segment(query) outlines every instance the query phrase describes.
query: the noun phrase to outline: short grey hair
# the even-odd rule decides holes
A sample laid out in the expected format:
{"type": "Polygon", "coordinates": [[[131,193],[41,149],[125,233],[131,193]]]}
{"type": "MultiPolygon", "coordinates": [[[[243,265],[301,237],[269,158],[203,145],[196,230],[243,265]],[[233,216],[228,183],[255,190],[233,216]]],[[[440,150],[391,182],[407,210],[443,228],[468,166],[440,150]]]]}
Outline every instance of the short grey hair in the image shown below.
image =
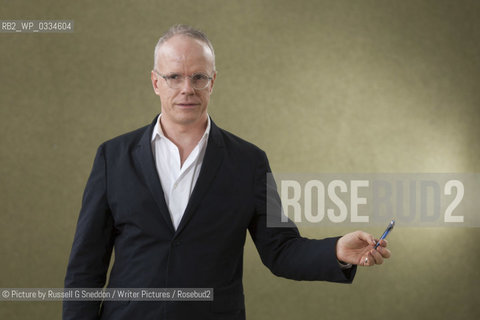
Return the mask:
{"type": "Polygon", "coordinates": [[[154,54],[154,68],[156,71],[157,64],[157,60],[158,52],[161,46],[168,40],[173,37],[177,35],[182,35],[190,37],[194,39],[200,40],[208,46],[212,53],[213,59],[213,69],[215,72],[215,55],[212,43],[210,41],[204,32],[203,32],[188,25],[181,24],[177,24],[170,27],[160,38],[157,43],[155,47],[154,54]]]}

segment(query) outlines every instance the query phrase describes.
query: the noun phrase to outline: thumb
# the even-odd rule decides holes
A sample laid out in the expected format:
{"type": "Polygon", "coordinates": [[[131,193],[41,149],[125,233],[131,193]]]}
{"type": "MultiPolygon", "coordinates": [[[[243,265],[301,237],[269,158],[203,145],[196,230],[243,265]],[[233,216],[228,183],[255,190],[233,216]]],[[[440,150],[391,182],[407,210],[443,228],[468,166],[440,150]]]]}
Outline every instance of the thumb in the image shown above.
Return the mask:
{"type": "Polygon", "coordinates": [[[358,238],[374,246],[376,245],[375,239],[374,239],[373,235],[370,234],[363,231],[357,231],[357,234],[358,238]]]}

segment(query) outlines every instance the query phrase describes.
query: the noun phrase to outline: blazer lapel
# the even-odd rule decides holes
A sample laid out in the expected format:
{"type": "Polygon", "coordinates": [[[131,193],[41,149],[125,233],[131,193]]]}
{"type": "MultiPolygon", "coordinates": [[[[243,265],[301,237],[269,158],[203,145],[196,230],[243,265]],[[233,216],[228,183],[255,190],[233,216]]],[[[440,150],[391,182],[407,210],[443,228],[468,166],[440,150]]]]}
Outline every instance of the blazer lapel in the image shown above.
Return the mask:
{"type": "Polygon", "coordinates": [[[147,186],[151,193],[160,210],[161,215],[173,233],[175,232],[171,219],[168,208],[166,204],[164,194],[162,189],[151,146],[151,138],[154,126],[158,118],[158,115],[152,124],[148,126],[138,144],[134,150],[133,155],[135,162],[141,173],[147,186]]]}
{"type": "Polygon", "coordinates": [[[193,215],[197,206],[199,205],[208,189],[214,179],[223,160],[224,154],[223,150],[224,146],[224,142],[219,128],[218,128],[211,119],[211,130],[200,173],[182,218],[175,234],[175,238],[179,235],[193,215]]]}

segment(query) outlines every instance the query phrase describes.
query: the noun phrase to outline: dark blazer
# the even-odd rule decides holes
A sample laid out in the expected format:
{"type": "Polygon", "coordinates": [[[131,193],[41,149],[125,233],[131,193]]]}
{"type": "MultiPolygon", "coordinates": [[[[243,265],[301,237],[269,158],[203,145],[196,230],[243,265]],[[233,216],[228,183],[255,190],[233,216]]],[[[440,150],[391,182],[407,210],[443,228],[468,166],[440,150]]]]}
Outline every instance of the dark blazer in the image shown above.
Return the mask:
{"type": "MultiPolygon", "coordinates": [[[[247,228],[263,262],[275,275],[298,280],[324,280],[349,283],[353,279],[355,268],[345,272],[339,268],[335,253],[336,238],[317,240],[302,238],[294,224],[286,228],[271,228],[266,226],[266,190],[276,185],[267,185],[266,176],[270,169],[265,153],[255,146],[219,128],[212,122],[208,143],[200,174],[178,229],[174,230],[161,186],[151,148],[151,136],[156,119],[149,125],[106,142],[99,147],[85,190],[65,280],[65,288],[102,288],[105,284],[107,271],[113,248],[114,262],[107,286],[114,288],[214,288],[214,300],[206,302],[143,301],[63,302],[63,319],[245,319],[244,298],[242,282],[243,254],[247,228]]],[[[274,208],[279,209],[273,214],[279,214],[280,201],[275,191],[274,208]]]]}

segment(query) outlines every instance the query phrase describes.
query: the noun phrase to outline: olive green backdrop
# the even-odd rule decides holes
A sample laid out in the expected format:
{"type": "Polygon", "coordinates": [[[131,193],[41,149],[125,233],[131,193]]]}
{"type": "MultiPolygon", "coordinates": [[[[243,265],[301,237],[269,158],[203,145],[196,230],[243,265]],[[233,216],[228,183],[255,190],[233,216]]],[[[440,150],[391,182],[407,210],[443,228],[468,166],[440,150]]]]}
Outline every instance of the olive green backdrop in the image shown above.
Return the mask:
{"type": "MultiPolygon", "coordinates": [[[[218,73],[209,113],[220,126],[256,144],[267,152],[274,172],[480,172],[480,5],[478,1],[451,0],[277,1],[39,1],[1,0],[0,19],[70,19],[75,21],[75,32],[67,34],[0,34],[0,178],[0,287],[62,287],[66,267],[83,191],[97,146],[105,140],[149,123],[160,110],[159,100],[151,88],[150,77],[154,46],[162,32],[175,23],[188,23],[208,33],[216,49],[218,73]]],[[[397,228],[389,238],[393,257],[383,266],[359,270],[353,285],[293,281],[275,277],[262,264],[250,238],[246,244],[244,281],[248,319],[478,319],[480,315],[479,228],[397,228]]],[[[0,319],[60,319],[60,302],[2,302],[0,306],[0,319]]],[[[320,238],[352,231],[345,228],[328,229],[320,226],[302,229],[303,235],[320,238]]],[[[381,227],[365,230],[380,235],[381,227]]]]}

